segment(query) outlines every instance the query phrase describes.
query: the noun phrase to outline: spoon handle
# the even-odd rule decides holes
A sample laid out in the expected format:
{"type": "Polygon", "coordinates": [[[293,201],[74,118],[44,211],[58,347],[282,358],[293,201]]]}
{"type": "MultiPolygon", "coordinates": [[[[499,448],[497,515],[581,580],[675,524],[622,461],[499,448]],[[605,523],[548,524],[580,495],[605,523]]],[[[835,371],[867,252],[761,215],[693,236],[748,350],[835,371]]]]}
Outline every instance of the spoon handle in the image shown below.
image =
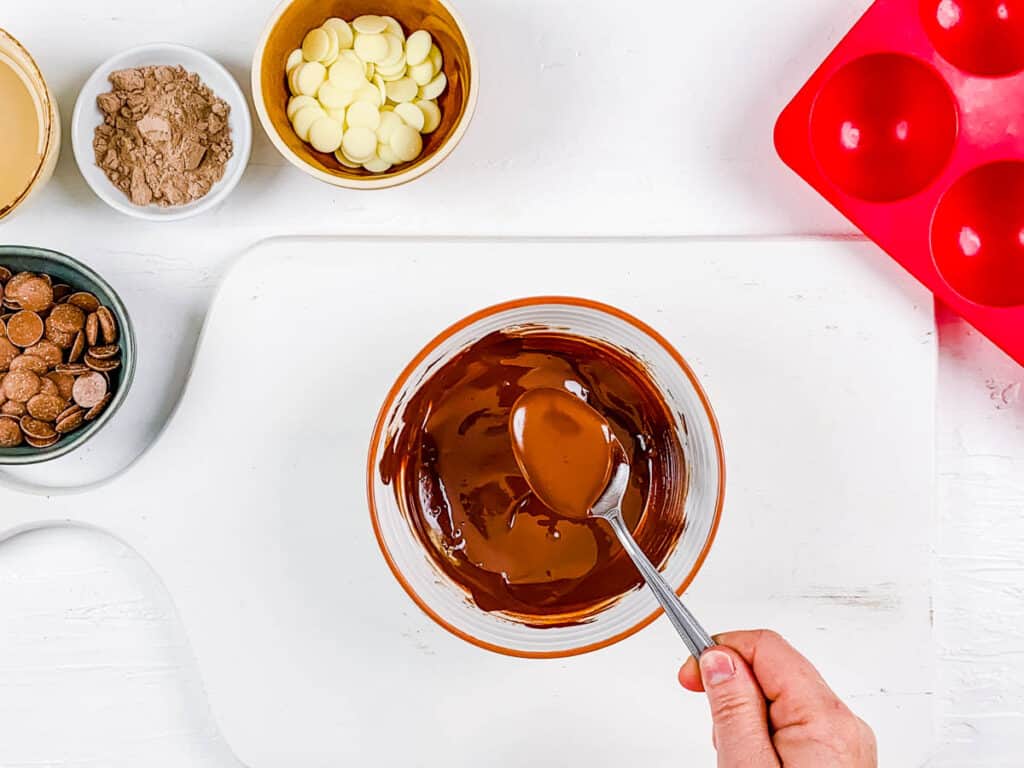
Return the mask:
{"type": "Polygon", "coordinates": [[[647,557],[636,542],[625,524],[620,511],[616,509],[605,517],[612,527],[624,549],[633,561],[664,610],[666,615],[677,631],[693,656],[699,659],[703,652],[714,645],[709,635],[683,603],[658,570],[647,557]]]}

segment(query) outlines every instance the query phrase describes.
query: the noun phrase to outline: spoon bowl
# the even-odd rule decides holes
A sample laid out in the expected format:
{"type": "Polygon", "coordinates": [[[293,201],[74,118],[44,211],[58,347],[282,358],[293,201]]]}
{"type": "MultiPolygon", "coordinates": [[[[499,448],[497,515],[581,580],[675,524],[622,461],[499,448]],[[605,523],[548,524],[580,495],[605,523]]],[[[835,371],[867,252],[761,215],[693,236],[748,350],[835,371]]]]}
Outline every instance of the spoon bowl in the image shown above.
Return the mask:
{"type": "Polygon", "coordinates": [[[551,388],[539,388],[525,391],[514,404],[509,419],[509,428],[515,460],[531,490],[550,509],[568,518],[583,519],[589,517],[589,511],[608,484],[612,468],[611,443],[614,438],[611,426],[605,417],[583,399],[563,390],[551,388]]]}

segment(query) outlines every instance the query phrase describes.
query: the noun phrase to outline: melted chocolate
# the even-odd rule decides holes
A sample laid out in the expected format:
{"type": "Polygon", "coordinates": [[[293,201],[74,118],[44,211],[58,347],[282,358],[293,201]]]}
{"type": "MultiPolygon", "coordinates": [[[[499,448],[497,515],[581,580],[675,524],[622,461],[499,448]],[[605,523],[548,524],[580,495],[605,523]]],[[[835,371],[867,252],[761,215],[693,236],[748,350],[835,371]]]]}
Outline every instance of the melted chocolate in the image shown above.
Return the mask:
{"type": "Polygon", "coordinates": [[[430,375],[407,402],[398,431],[391,436],[379,466],[383,481],[393,486],[397,501],[426,550],[453,580],[467,590],[480,609],[502,612],[535,625],[564,625],[580,622],[643,584],[640,576],[604,521],[563,516],[547,507],[533,494],[516,461],[508,424],[513,406],[524,392],[540,388],[559,389],[581,398],[606,419],[630,460],[631,479],[621,510],[638,543],[656,565],[667,559],[683,529],[683,501],[686,481],[683,455],[669,410],[642,365],[631,356],[607,344],[553,331],[528,330],[494,333],[473,344],[430,375]]]}

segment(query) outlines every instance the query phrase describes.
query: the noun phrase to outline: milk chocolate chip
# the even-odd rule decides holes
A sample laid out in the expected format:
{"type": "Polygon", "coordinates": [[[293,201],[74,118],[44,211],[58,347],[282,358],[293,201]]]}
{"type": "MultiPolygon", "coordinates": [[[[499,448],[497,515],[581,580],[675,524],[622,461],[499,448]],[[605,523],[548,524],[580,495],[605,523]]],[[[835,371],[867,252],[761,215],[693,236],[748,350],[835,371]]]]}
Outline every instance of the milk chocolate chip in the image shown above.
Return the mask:
{"type": "Polygon", "coordinates": [[[10,311],[0,316],[0,449],[15,447],[24,443],[35,448],[45,448],[97,418],[111,403],[118,380],[116,370],[120,367],[122,350],[118,342],[119,330],[113,313],[91,292],[77,291],[65,283],[55,283],[49,275],[26,272],[14,273],[0,265],[0,303],[10,311]]]}
{"type": "Polygon", "coordinates": [[[21,444],[23,439],[21,429],[17,421],[9,417],[4,417],[0,419],[0,447],[7,448],[15,447],[21,444]]]}

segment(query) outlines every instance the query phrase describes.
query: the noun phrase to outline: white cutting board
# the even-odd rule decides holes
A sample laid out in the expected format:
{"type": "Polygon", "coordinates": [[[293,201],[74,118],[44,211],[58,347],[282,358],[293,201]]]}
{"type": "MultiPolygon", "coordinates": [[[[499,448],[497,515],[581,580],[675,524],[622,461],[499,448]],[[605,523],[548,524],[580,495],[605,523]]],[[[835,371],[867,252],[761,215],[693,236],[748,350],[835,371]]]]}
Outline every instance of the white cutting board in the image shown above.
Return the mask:
{"type": "Polygon", "coordinates": [[[277,239],[263,242],[244,255],[226,277],[210,312],[187,392],[166,433],[138,463],[108,484],[69,495],[34,495],[7,488],[0,492],[0,531],[60,518],[104,526],[138,549],[164,579],[193,643],[216,716],[240,759],[254,768],[332,767],[356,760],[375,766],[667,766],[712,764],[709,726],[702,697],[682,693],[673,678],[685,650],[664,619],[620,645],[585,657],[547,662],[510,659],[475,649],[431,624],[401,591],[384,564],[371,533],[364,493],[366,452],[373,421],[388,386],[414,353],[448,324],[490,303],[531,294],[573,294],[609,302],[644,319],[668,337],[696,369],[721,420],[728,472],[726,506],[716,546],[687,598],[712,631],[768,624],[791,637],[878,732],[886,765],[921,765],[932,739],[929,555],[932,514],[933,400],[935,348],[930,297],[870,244],[852,242],[621,240],[594,241],[277,239]]]}

